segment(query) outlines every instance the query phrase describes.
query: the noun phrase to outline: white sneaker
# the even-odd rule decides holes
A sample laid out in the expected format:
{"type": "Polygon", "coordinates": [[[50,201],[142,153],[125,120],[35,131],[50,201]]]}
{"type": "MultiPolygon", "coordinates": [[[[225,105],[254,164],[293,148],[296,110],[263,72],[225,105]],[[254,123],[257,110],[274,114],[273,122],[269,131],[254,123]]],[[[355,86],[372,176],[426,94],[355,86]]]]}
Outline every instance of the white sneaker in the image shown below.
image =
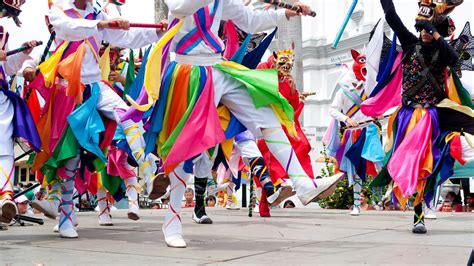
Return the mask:
{"type": "Polygon", "coordinates": [[[62,238],[70,238],[70,239],[74,238],[78,238],[78,234],[76,230],[72,227],[69,228],[60,230],[59,231],[59,236],[62,238]]]}
{"type": "Polygon", "coordinates": [[[226,190],[230,184],[230,182],[223,184],[216,185],[218,184],[211,185],[207,187],[208,195],[215,195],[220,192],[226,190]]]}
{"type": "Polygon", "coordinates": [[[212,224],[213,222],[208,216],[204,215],[200,218],[199,219],[193,211],[192,217],[193,221],[197,223],[198,224],[212,224]]]}
{"type": "Polygon", "coordinates": [[[99,215],[99,225],[102,226],[113,226],[113,223],[111,215],[107,212],[102,213],[104,214],[99,215]]]}
{"type": "Polygon", "coordinates": [[[0,222],[7,224],[11,224],[10,223],[15,216],[16,216],[18,212],[17,205],[11,200],[7,199],[0,202],[2,213],[1,212],[0,222]]]}
{"type": "Polygon", "coordinates": [[[226,209],[229,210],[240,210],[240,207],[236,206],[234,202],[229,202],[229,200],[226,204],[226,209]]]}
{"type": "Polygon", "coordinates": [[[350,213],[351,216],[359,216],[360,214],[360,209],[355,207],[353,207],[353,209],[350,213]]]}
{"type": "Polygon", "coordinates": [[[46,200],[34,200],[32,203],[32,207],[37,210],[44,214],[47,217],[51,219],[56,219],[59,214],[58,210],[59,206],[52,201],[46,200]]]}
{"type": "Polygon", "coordinates": [[[129,207],[127,215],[130,220],[136,221],[140,219],[139,214],[139,207],[137,205],[136,201],[129,201],[129,207]]]}
{"type": "MultiPolygon", "coordinates": [[[[76,230],[77,230],[78,225],[77,216],[75,215],[71,215],[73,224],[76,230]]],[[[56,224],[53,228],[53,232],[56,233],[60,232],[59,231],[59,224],[56,224]]]]}
{"type": "Polygon", "coordinates": [[[346,173],[339,173],[332,176],[324,178],[312,180],[309,177],[304,180],[299,182],[295,182],[295,189],[300,200],[304,205],[307,205],[313,201],[317,201],[318,200],[323,199],[333,194],[336,188],[336,186],[340,179],[344,177],[346,173]],[[313,182],[318,186],[316,188],[313,182]]]}
{"type": "Polygon", "coordinates": [[[425,211],[425,219],[430,219],[432,220],[437,219],[437,218],[434,208],[426,208],[425,211]]]}
{"type": "Polygon", "coordinates": [[[186,248],[186,243],[182,235],[178,233],[175,233],[169,236],[167,236],[164,228],[162,228],[162,231],[164,235],[165,239],[165,243],[166,243],[168,247],[179,248],[186,248]]]}

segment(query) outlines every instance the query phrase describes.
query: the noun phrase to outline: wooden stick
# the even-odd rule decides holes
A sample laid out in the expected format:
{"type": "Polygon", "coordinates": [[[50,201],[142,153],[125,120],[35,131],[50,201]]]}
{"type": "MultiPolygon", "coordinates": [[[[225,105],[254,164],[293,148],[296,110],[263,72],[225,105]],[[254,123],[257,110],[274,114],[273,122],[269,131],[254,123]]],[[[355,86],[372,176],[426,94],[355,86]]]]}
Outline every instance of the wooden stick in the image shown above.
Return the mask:
{"type": "Polygon", "coordinates": [[[7,52],[6,55],[7,57],[24,51],[30,49],[31,49],[38,46],[42,45],[44,43],[41,41],[36,41],[36,45],[33,47],[27,46],[23,46],[17,49],[13,50],[7,52]]]}
{"type": "MultiPolygon", "coordinates": [[[[165,25],[160,23],[161,24],[155,24],[137,23],[130,23],[130,27],[133,28],[152,28],[161,29],[165,29],[165,25]]],[[[119,27],[118,22],[114,21],[109,23],[109,27],[115,29],[119,29],[119,27]]]]}
{"type": "MultiPolygon", "coordinates": [[[[292,5],[287,3],[279,2],[281,1],[269,0],[263,0],[263,2],[269,4],[282,8],[288,9],[301,13],[302,11],[301,7],[292,5]]],[[[311,10],[311,12],[309,15],[309,16],[314,17],[317,15],[315,11],[311,10]]]]}
{"type": "Polygon", "coordinates": [[[350,126],[347,126],[343,127],[343,130],[354,128],[355,128],[366,125],[370,123],[371,123],[375,122],[380,121],[387,118],[391,116],[392,115],[386,115],[381,119],[373,119],[365,121],[360,122],[359,121],[358,126],[354,127],[350,126]]]}

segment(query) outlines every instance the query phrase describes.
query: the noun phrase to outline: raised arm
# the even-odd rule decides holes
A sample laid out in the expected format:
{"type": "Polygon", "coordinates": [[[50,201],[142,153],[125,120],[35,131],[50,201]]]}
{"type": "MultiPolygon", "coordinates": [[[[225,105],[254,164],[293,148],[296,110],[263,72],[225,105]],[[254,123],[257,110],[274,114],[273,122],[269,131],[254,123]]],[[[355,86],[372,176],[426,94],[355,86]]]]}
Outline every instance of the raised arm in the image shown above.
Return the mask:
{"type": "Polygon", "coordinates": [[[418,41],[418,38],[407,29],[396,12],[395,7],[392,0],[380,0],[382,7],[384,11],[386,20],[392,29],[396,34],[402,46],[403,50],[406,50],[407,47],[418,41]]]}
{"type": "Polygon", "coordinates": [[[222,1],[223,7],[222,20],[232,20],[235,24],[238,27],[244,31],[251,34],[267,30],[272,29],[278,25],[278,22],[286,20],[286,15],[284,9],[279,9],[277,10],[271,9],[263,11],[254,11],[250,6],[245,6],[241,0],[228,0],[222,1]]]}
{"type": "MultiPolygon", "coordinates": [[[[213,2],[213,0],[165,0],[166,5],[167,5],[172,16],[177,18],[181,18],[192,15],[193,14],[198,10],[203,7],[213,2]]],[[[221,2],[224,2],[229,0],[225,0],[221,2]]]]}

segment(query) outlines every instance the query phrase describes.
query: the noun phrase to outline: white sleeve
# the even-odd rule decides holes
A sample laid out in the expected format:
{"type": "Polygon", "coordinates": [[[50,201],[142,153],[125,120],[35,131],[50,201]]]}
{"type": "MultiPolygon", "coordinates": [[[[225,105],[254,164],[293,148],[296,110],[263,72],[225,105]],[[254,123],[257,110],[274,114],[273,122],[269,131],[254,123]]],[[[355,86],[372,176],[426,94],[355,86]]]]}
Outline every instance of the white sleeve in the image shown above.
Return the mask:
{"type": "MultiPolygon", "coordinates": [[[[191,15],[201,8],[213,2],[213,0],[165,0],[165,2],[172,16],[178,18],[183,18],[191,15]]],[[[229,0],[225,0],[223,1],[227,1],[229,0]]]]}
{"type": "Polygon", "coordinates": [[[330,116],[338,120],[339,121],[345,122],[347,120],[348,116],[347,116],[340,111],[343,109],[344,103],[343,104],[344,95],[341,89],[336,93],[335,99],[334,99],[330,107],[329,112],[330,116]]]}
{"type": "Polygon", "coordinates": [[[56,38],[71,41],[78,41],[97,35],[99,32],[97,25],[101,20],[75,19],[71,18],[66,15],[62,10],[54,6],[49,12],[49,16],[50,22],[54,27],[56,34],[56,38]]]}
{"type": "Polygon", "coordinates": [[[26,68],[31,68],[36,70],[38,66],[40,59],[41,58],[37,57],[35,58],[31,58],[23,62],[23,63],[21,67],[18,72],[21,73],[23,73],[26,68]]]}
{"type": "Polygon", "coordinates": [[[278,10],[271,9],[263,11],[257,10],[253,10],[250,6],[245,6],[241,0],[228,0],[223,2],[223,9],[222,20],[232,20],[235,24],[238,27],[244,31],[251,34],[272,29],[278,25],[278,22],[287,21],[284,9],[276,9],[278,10]]]}

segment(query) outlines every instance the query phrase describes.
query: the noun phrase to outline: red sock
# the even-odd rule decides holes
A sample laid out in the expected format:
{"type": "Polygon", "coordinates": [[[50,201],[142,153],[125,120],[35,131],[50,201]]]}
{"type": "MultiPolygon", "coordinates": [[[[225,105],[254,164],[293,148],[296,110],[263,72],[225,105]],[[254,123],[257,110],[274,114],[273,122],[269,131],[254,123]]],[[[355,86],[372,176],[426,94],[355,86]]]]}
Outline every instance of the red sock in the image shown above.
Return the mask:
{"type": "Polygon", "coordinates": [[[262,194],[260,200],[259,207],[259,211],[260,217],[271,217],[270,211],[266,195],[263,189],[262,190],[262,194]]]}

